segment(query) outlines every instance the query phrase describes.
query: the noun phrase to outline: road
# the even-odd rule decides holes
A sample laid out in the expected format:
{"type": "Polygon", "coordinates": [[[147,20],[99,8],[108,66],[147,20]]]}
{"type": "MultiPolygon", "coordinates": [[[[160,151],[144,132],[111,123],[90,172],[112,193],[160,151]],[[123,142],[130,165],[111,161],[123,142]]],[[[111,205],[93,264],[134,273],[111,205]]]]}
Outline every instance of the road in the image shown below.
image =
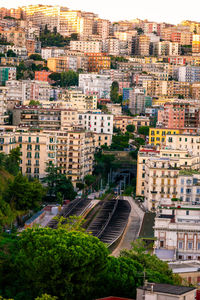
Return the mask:
{"type": "Polygon", "coordinates": [[[144,213],[141,208],[139,208],[137,204],[134,201],[132,197],[127,196],[123,196],[124,201],[125,200],[128,200],[131,206],[131,210],[128,223],[126,229],[120,242],[116,249],[112,252],[112,255],[117,256],[119,256],[121,250],[124,249],[130,249],[131,247],[131,242],[137,239],[138,236],[140,231],[144,215],[144,213]]]}

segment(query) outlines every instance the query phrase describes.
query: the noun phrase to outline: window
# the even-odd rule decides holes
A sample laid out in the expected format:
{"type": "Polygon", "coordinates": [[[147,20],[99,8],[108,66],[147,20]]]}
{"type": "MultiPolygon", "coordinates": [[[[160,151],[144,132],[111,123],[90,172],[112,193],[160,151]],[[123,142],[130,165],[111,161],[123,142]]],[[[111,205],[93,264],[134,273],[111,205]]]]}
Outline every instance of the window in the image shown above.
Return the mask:
{"type": "Polygon", "coordinates": [[[39,160],[36,160],[35,163],[36,166],[39,166],[39,160]]]}
{"type": "Polygon", "coordinates": [[[191,250],[193,249],[193,243],[192,242],[188,242],[188,249],[191,250]]]}
{"type": "Polygon", "coordinates": [[[31,152],[27,152],[27,158],[31,158],[31,152]]]}
{"type": "Polygon", "coordinates": [[[145,173],[143,173],[142,176],[142,178],[145,178],[145,173]]]}
{"type": "Polygon", "coordinates": [[[39,137],[36,137],[36,143],[39,143],[39,137]]]}
{"type": "Polygon", "coordinates": [[[18,138],[18,142],[22,142],[22,137],[20,135],[18,138]]]}
{"type": "Polygon", "coordinates": [[[200,250],[200,242],[198,242],[197,245],[197,249],[200,250]]]}
{"type": "Polygon", "coordinates": [[[181,180],[181,184],[184,184],[184,179],[182,178],[181,180]]]}
{"type": "Polygon", "coordinates": [[[35,158],[39,158],[40,157],[39,152],[36,152],[35,154],[35,158]]]}
{"type": "Polygon", "coordinates": [[[181,241],[178,242],[178,247],[179,249],[183,249],[183,242],[181,241]]]}
{"type": "Polygon", "coordinates": [[[32,145],[30,144],[27,145],[27,150],[32,150],[32,145]]]}
{"type": "Polygon", "coordinates": [[[27,166],[26,173],[31,173],[31,169],[32,168],[28,167],[27,166]]]}
{"type": "Polygon", "coordinates": [[[31,137],[28,137],[28,142],[31,143],[31,137]]]}
{"type": "Polygon", "coordinates": [[[35,150],[39,150],[38,151],[40,150],[40,145],[35,145],[35,150]]]}
{"type": "Polygon", "coordinates": [[[186,211],[186,215],[189,215],[189,211],[186,211]]]}
{"type": "Polygon", "coordinates": [[[184,188],[181,188],[181,193],[184,193],[184,188]]]}

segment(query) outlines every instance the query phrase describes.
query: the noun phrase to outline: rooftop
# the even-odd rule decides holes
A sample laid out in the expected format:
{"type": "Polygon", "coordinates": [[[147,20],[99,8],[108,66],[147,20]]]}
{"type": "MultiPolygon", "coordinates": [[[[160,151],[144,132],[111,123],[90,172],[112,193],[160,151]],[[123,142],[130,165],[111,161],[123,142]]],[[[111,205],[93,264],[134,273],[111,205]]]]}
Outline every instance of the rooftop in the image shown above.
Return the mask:
{"type": "MultiPolygon", "coordinates": [[[[167,294],[178,295],[182,295],[191,291],[195,290],[197,288],[192,287],[178,286],[168,284],[164,284],[154,283],[153,286],[153,290],[154,292],[158,292],[167,294]]],[[[150,286],[148,285],[149,286],[141,287],[139,288],[142,289],[149,290],[150,286]]]]}

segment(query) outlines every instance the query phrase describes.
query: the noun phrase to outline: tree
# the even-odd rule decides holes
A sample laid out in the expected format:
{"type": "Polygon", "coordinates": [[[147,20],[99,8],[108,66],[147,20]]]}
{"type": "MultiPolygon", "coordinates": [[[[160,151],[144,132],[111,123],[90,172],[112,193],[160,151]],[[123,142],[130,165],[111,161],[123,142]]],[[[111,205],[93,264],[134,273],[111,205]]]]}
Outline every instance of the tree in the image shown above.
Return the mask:
{"type": "Polygon", "coordinates": [[[118,103],[119,99],[118,99],[119,97],[119,93],[118,95],[119,89],[119,85],[117,81],[114,81],[112,84],[110,94],[110,98],[113,103],[118,103]]]}
{"type": "Polygon", "coordinates": [[[142,126],[138,128],[138,133],[142,135],[146,135],[145,136],[149,135],[149,126],[142,126]]]}
{"type": "Polygon", "coordinates": [[[36,54],[31,54],[29,57],[29,59],[31,59],[35,61],[43,61],[42,57],[40,56],[42,55],[36,54]]]}
{"type": "Polygon", "coordinates": [[[12,174],[13,175],[17,175],[19,171],[20,157],[20,148],[18,147],[11,150],[9,155],[5,156],[5,159],[4,166],[8,172],[12,174]]]}
{"type": "Polygon", "coordinates": [[[41,296],[36,298],[35,300],[57,300],[58,298],[54,296],[51,296],[47,294],[45,294],[41,295],[41,296]]]}
{"type": "Polygon", "coordinates": [[[128,148],[129,144],[129,135],[125,135],[119,134],[117,135],[113,135],[112,142],[112,143],[110,147],[111,150],[117,150],[122,151],[126,148],[128,148]]]}
{"type": "Polygon", "coordinates": [[[135,130],[135,126],[132,124],[128,125],[127,124],[126,130],[131,133],[133,133],[135,130]]]}
{"type": "Polygon", "coordinates": [[[19,237],[19,250],[14,259],[13,268],[16,274],[16,287],[18,287],[16,299],[24,299],[19,297],[21,290],[25,294],[27,300],[31,299],[45,293],[56,296],[60,299],[68,299],[72,300],[87,299],[91,299],[91,294],[95,293],[96,278],[105,268],[107,261],[108,251],[105,245],[95,237],[84,233],[75,231],[69,232],[61,228],[55,230],[48,228],[37,228],[33,229],[28,229],[22,232],[19,237]]]}
{"type": "Polygon", "coordinates": [[[169,267],[167,263],[160,260],[156,255],[152,255],[149,253],[147,253],[144,244],[145,243],[141,240],[137,240],[136,242],[132,243],[132,247],[131,250],[123,250],[120,254],[121,257],[124,257],[129,258],[141,264],[143,270],[145,269],[146,274],[148,281],[153,282],[161,283],[176,284],[180,284],[180,277],[174,276],[172,271],[169,267]]]}
{"type": "Polygon", "coordinates": [[[7,52],[7,57],[16,57],[16,53],[11,49],[10,48],[7,52]]]}
{"type": "Polygon", "coordinates": [[[60,169],[54,165],[52,164],[48,164],[46,170],[47,174],[44,179],[43,177],[43,182],[47,184],[47,193],[52,199],[52,197],[56,197],[58,193],[61,193],[63,199],[73,200],[75,198],[76,194],[76,193],[74,190],[74,188],[71,182],[65,175],[60,173],[60,169]]]}
{"type": "Polygon", "coordinates": [[[41,202],[44,195],[45,191],[43,187],[40,182],[36,179],[29,181],[27,177],[24,176],[20,173],[19,173],[15,176],[14,180],[9,182],[8,186],[4,194],[4,200],[10,204],[11,208],[13,208],[20,211],[25,211],[39,207],[39,205],[41,202]]]}
{"type": "Polygon", "coordinates": [[[56,36],[57,32],[57,29],[56,25],[53,29],[53,32],[56,36]]]}
{"type": "Polygon", "coordinates": [[[99,286],[97,287],[98,291],[98,297],[103,297],[106,295],[115,295],[121,297],[136,298],[136,287],[141,286],[143,282],[143,269],[141,264],[134,260],[127,257],[120,257],[118,258],[110,256],[108,260],[107,267],[104,272],[100,274],[99,282],[99,286]]]}
{"type": "Polygon", "coordinates": [[[68,70],[70,71],[59,73],[55,72],[49,75],[49,78],[55,82],[54,85],[58,86],[58,85],[62,87],[77,86],[78,84],[78,73],[77,73],[72,70],[68,70]]]}
{"type": "Polygon", "coordinates": [[[135,29],[137,30],[137,34],[140,35],[144,33],[144,30],[142,28],[136,27],[135,29]]]}
{"type": "Polygon", "coordinates": [[[85,184],[88,186],[89,186],[95,182],[96,181],[96,177],[92,175],[86,175],[84,179],[85,184]]]}
{"type": "Polygon", "coordinates": [[[0,53],[0,58],[3,57],[5,57],[5,54],[4,53],[0,53]]]}
{"type": "Polygon", "coordinates": [[[70,70],[66,72],[62,72],[61,75],[61,81],[60,83],[61,87],[77,86],[78,84],[78,73],[77,73],[72,70],[70,70]]]}
{"type": "Polygon", "coordinates": [[[29,105],[32,106],[36,106],[40,105],[40,101],[32,100],[30,100],[29,105]]]}

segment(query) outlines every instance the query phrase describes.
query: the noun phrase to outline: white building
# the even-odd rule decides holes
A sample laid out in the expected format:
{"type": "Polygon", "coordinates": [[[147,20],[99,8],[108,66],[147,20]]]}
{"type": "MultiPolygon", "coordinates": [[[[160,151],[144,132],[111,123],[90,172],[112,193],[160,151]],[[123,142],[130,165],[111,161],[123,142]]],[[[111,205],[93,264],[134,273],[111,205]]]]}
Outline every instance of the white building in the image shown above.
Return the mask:
{"type": "Polygon", "coordinates": [[[154,233],[156,240],[154,245],[155,253],[160,259],[169,261],[178,259],[182,260],[186,259],[189,260],[196,259],[200,260],[200,206],[183,205],[179,203],[172,205],[163,205],[159,207],[159,210],[155,219],[154,233]]]}
{"type": "Polygon", "coordinates": [[[110,55],[116,55],[116,56],[120,54],[120,43],[119,39],[113,38],[109,38],[111,39],[106,39],[104,47],[104,52],[108,53],[110,55]]]}
{"type": "Polygon", "coordinates": [[[42,48],[41,51],[41,55],[43,59],[47,60],[48,58],[55,57],[63,56],[65,54],[65,50],[63,48],[53,47],[45,47],[47,48],[42,48]]]}
{"type": "Polygon", "coordinates": [[[79,123],[81,125],[87,130],[91,131],[95,133],[113,134],[113,115],[109,114],[104,114],[99,111],[100,112],[96,112],[78,113],[79,123]]]}
{"type": "Polygon", "coordinates": [[[8,118],[7,111],[7,88],[5,87],[0,87],[0,124],[4,124],[5,123],[7,118],[8,118]]]}
{"type": "Polygon", "coordinates": [[[73,51],[78,51],[86,53],[98,53],[102,52],[102,42],[100,41],[86,41],[82,40],[84,41],[70,41],[70,50],[73,51]]]}
{"type": "Polygon", "coordinates": [[[83,90],[84,94],[88,94],[95,93],[98,95],[98,98],[104,98],[109,99],[110,97],[110,90],[112,83],[111,77],[106,75],[90,74],[79,74],[79,87],[83,90]]]}
{"type": "Polygon", "coordinates": [[[14,80],[10,80],[6,82],[6,86],[8,89],[7,96],[7,100],[10,101],[17,101],[21,104],[25,104],[26,101],[35,100],[39,101],[43,101],[50,100],[51,87],[48,82],[45,82],[33,80],[20,80],[22,81],[14,80]]]}
{"type": "Polygon", "coordinates": [[[183,66],[179,67],[177,72],[178,80],[178,81],[185,82],[196,82],[200,81],[200,67],[196,66],[183,66]]]}

